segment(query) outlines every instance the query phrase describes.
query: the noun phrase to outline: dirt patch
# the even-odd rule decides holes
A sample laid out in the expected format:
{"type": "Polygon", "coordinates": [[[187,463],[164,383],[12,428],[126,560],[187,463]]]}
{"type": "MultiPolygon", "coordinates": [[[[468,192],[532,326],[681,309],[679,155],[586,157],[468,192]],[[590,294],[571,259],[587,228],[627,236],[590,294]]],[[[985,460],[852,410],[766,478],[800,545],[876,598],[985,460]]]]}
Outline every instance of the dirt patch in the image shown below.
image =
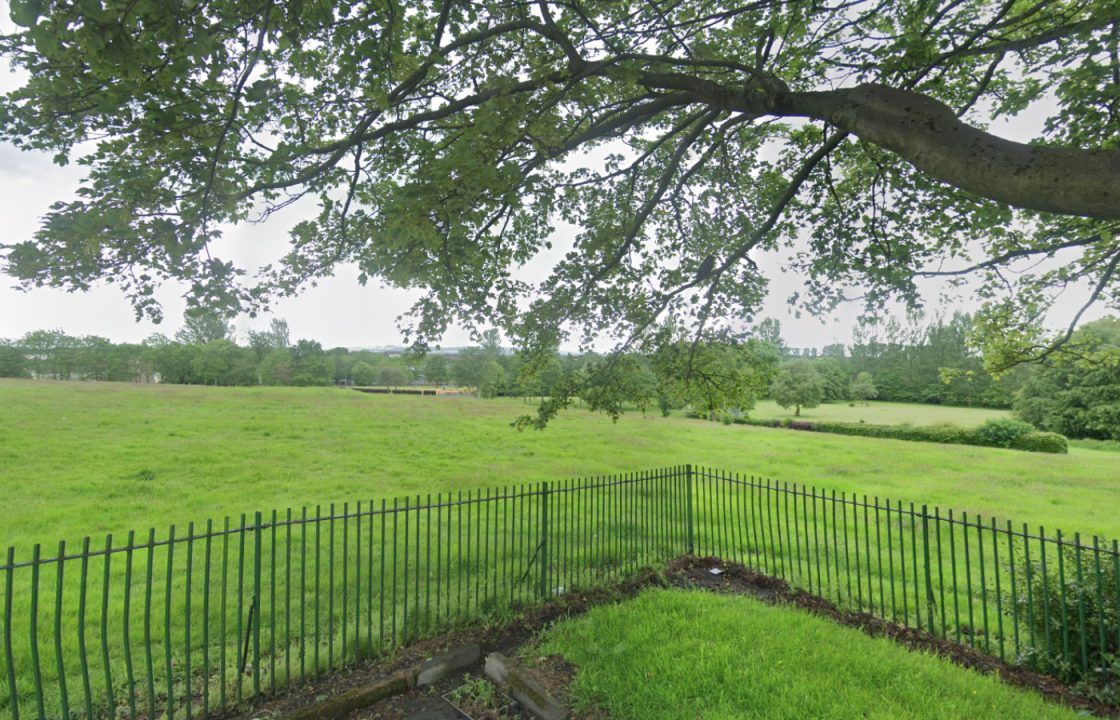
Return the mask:
{"type": "Polygon", "coordinates": [[[682,557],[670,563],[667,574],[670,585],[683,588],[701,588],[719,592],[751,595],[766,602],[788,604],[831,619],[841,624],[859,629],[871,636],[889,638],[913,650],[931,652],[962,666],[987,674],[994,674],[1008,684],[1037,691],[1047,698],[1078,710],[1086,710],[1097,716],[1120,718],[1120,708],[1086,697],[1057,679],[1006,662],[966,645],[934,635],[926,631],[900,625],[867,613],[842,610],[826,599],[790,587],[785,581],[756,572],[744,566],[714,558],[682,557]],[[723,571],[716,575],[710,571],[716,566],[723,571]]]}

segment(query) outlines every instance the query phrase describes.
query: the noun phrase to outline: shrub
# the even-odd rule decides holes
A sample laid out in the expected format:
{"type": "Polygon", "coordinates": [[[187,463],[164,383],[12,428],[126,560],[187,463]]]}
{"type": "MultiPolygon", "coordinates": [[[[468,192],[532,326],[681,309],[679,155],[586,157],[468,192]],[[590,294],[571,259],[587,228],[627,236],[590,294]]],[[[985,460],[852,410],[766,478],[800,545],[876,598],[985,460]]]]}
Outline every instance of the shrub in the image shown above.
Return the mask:
{"type": "Polygon", "coordinates": [[[766,427],[779,427],[797,430],[912,441],[994,447],[1004,447],[1035,452],[1068,453],[1068,445],[1064,436],[1030,430],[1017,435],[1009,444],[1003,444],[1014,429],[1002,427],[1003,423],[1020,424],[1015,421],[993,421],[1001,424],[997,429],[967,428],[949,424],[915,426],[907,424],[897,425],[878,425],[862,423],[826,422],[802,420],[783,420],[736,418],[735,423],[766,427]]]}
{"type": "Polygon", "coordinates": [[[1036,431],[1024,434],[1015,439],[1010,447],[1014,449],[1036,452],[1063,454],[1068,454],[1068,442],[1066,437],[1057,433],[1036,431]]]}
{"type": "Polygon", "coordinates": [[[993,419],[984,423],[977,431],[984,445],[1010,448],[1021,436],[1037,431],[1034,426],[1021,420],[1007,419],[993,419]]]}
{"type": "Polygon", "coordinates": [[[1063,574],[1059,574],[1057,558],[1051,557],[1044,574],[1038,557],[1032,557],[1029,570],[1022,559],[1018,560],[1017,575],[1029,580],[1027,591],[1020,589],[1014,597],[1005,590],[1005,602],[1014,603],[1019,617],[1024,618],[1032,634],[1037,637],[1038,652],[1029,650],[1018,660],[1041,671],[1054,675],[1067,682],[1078,683],[1092,695],[1103,701],[1114,704],[1120,700],[1120,597],[1112,590],[1118,586],[1117,568],[1112,562],[1099,561],[1091,549],[1082,549],[1078,568],[1078,554],[1073,547],[1064,547],[1062,551],[1063,574]],[[1085,648],[1086,668],[1082,668],[1081,655],[1082,642],[1085,648]],[[1064,658],[1064,647],[1069,647],[1070,659],[1064,658]]]}

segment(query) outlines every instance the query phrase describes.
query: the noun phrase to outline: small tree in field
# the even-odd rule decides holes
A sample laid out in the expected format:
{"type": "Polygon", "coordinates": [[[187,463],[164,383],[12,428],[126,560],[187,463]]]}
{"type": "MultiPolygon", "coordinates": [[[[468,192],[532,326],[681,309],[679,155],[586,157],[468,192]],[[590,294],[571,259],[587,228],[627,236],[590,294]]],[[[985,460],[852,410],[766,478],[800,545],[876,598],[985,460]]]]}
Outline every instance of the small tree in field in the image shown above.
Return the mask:
{"type": "Polygon", "coordinates": [[[795,407],[795,416],[800,416],[801,407],[811,408],[819,405],[823,397],[823,382],[815,367],[809,361],[793,361],[782,367],[771,386],[771,396],[783,408],[795,407]]]}
{"type": "Polygon", "coordinates": [[[375,377],[375,370],[373,366],[363,361],[357,361],[351,368],[351,378],[356,385],[366,386],[373,384],[375,377]]]}
{"type": "Polygon", "coordinates": [[[422,372],[426,383],[432,385],[441,386],[446,385],[450,378],[450,371],[446,357],[442,355],[430,355],[425,359],[422,372]]]}
{"type": "Polygon", "coordinates": [[[400,368],[392,366],[381,367],[378,373],[378,380],[381,385],[391,387],[396,387],[408,384],[408,378],[406,373],[400,368]]]}
{"type": "Polygon", "coordinates": [[[867,404],[869,400],[874,399],[879,395],[870,373],[866,372],[860,372],[852,383],[849,390],[850,394],[853,399],[867,404]]]}

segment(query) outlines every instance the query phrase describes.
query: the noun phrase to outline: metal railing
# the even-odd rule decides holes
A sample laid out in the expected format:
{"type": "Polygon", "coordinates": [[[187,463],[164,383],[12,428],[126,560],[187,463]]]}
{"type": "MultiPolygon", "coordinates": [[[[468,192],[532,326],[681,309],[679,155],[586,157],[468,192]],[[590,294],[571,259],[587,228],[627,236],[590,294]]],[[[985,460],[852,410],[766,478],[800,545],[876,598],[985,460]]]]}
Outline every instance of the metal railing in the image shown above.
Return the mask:
{"type": "Polygon", "coordinates": [[[129,533],[122,544],[111,535],[96,545],[86,537],[76,553],[61,542],[55,555],[44,555],[38,545],[23,559],[10,547],[0,570],[3,627],[0,678],[9,696],[0,708],[12,717],[210,717],[340,667],[391,652],[394,648],[481,618],[499,618],[556,595],[613,582],[688,553],[736,560],[835,602],[1053,672],[1059,664],[1088,676],[1102,657],[1120,648],[1120,555],[1117,544],[1015,528],[1011,522],[819,490],[689,466],[621,475],[307,508],[188,526],[185,534],[129,533]]]}

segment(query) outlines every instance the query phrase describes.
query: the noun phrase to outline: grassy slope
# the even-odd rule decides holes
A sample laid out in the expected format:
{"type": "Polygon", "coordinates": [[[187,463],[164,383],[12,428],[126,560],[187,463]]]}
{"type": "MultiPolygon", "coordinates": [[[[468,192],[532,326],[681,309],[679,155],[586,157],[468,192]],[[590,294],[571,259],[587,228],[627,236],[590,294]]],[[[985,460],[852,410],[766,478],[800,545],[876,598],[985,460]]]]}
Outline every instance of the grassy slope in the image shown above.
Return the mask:
{"type": "MultiPolygon", "coordinates": [[[[900,424],[907,423],[918,425],[949,423],[965,426],[978,426],[990,419],[1010,417],[1010,411],[997,409],[958,407],[887,402],[857,403],[853,406],[847,402],[823,404],[815,408],[803,408],[799,419],[877,424],[900,424]]],[[[793,408],[782,408],[771,400],[762,400],[751,413],[752,417],[768,419],[791,419],[795,418],[793,408]]]]}
{"type": "Polygon", "coordinates": [[[908,651],[888,640],[873,638],[794,609],[768,606],[749,598],[655,589],[627,603],[596,608],[584,617],[562,623],[546,635],[541,653],[560,653],[579,667],[574,689],[578,700],[604,706],[616,720],[731,718],[975,718],[1072,718],[1078,715],[1033,695],[931,656],[908,651]]]}
{"type": "Polygon", "coordinates": [[[1067,456],[805,433],[627,414],[618,422],[577,409],[567,413],[545,432],[516,433],[508,422],[530,408],[517,401],[371,395],[335,388],[226,388],[0,381],[0,502],[8,515],[0,527],[0,545],[45,542],[158,526],[256,510],[618,472],[692,462],[831,489],[919,501],[1113,537],[1120,535],[1120,519],[1114,511],[1120,467],[1119,454],[1074,450],[1067,456]]]}

